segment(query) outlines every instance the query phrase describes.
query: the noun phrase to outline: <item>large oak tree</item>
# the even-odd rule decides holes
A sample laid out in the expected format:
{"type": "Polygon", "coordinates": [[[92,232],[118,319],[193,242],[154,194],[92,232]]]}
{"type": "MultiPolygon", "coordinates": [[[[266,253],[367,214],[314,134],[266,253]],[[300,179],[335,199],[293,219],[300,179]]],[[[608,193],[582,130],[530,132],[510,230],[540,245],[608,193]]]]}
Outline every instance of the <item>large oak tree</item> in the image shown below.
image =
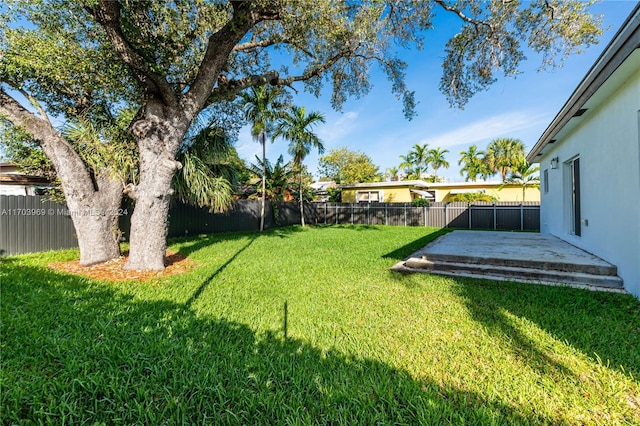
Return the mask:
{"type": "MultiPolygon", "coordinates": [[[[587,4],[579,1],[535,0],[522,6],[519,1],[485,1],[361,0],[261,0],[249,1],[165,0],[4,0],[0,25],[0,113],[35,139],[52,161],[61,180],[69,209],[83,212],[116,208],[124,188],[108,171],[95,175],[54,125],[56,121],[91,114],[95,108],[115,114],[123,107],[138,106],[138,113],[128,126],[138,144],[140,176],[123,191],[136,201],[132,218],[129,269],[163,269],[172,176],[182,165],[175,159],[181,142],[196,117],[209,106],[235,98],[241,91],[260,85],[293,86],[302,81],[306,90],[318,95],[324,83],[332,85],[332,105],[338,109],[347,97],[364,95],[370,88],[368,73],[372,63],[381,66],[391,80],[391,89],[404,103],[406,116],[413,116],[413,93],[404,85],[405,64],[394,55],[398,47],[419,47],[426,42],[435,11],[454,14],[460,19],[461,29],[447,44],[440,87],[453,106],[462,106],[473,94],[494,82],[496,73],[515,74],[523,57],[522,42],[543,55],[543,65],[548,65],[594,41],[599,32],[599,20],[587,13],[587,4]],[[26,108],[17,92],[32,102],[35,108],[26,108]]],[[[111,225],[94,216],[74,218],[82,256],[99,248],[103,253],[83,263],[106,260],[115,253],[107,238],[111,225]]]]}

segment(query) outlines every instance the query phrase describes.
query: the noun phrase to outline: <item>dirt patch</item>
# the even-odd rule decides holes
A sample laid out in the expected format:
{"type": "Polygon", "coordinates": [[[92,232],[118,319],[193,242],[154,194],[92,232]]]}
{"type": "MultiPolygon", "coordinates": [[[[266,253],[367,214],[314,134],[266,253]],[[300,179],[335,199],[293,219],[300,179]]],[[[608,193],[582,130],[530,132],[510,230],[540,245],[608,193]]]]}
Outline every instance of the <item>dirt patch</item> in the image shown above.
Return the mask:
{"type": "Polygon", "coordinates": [[[65,262],[54,262],[47,265],[50,268],[59,271],[79,275],[96,280],[119,281],[133,280],[140,281],[185,273],[192,269],[196,265],[193,261],[176,252],[167,251],[165,262],[166,267],[164,271],[139,271],[123,270],[128,258],[128,252],[118,258],[107,262],[86,267],[80,265],[78,260],[65,262]]]}

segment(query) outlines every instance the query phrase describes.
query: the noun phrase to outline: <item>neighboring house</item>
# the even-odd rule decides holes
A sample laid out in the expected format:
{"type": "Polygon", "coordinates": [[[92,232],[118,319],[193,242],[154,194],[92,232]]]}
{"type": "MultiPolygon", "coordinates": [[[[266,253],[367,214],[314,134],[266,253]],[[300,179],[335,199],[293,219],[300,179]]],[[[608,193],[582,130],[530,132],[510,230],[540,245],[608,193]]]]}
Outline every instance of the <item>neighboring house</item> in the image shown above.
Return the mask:
{"type": "MultiPolygon", "coordinates": [[[[453,201],[457,195],[465,193],[480,193],[494,197],[501,202],[523,202],[523,191],[521,185],[513,184],[504,184],[500,181],[479,181],[476,182],[438,183],[429,183],[428,190],[434,193],[436,202],[449,202],[453,201]]],[[[540,202],[540,191],[537,187],[529,186],[525,188],[524,201],[529,202],[540,202]]]]}
{"type": "Polygon", "coordinates": [[[14,164],[6,163],[0,163],[0,195],[20,195],[24,196],[33,195],[40,195],[47,189],[52,188],[51,184],[48,179],[42,177],[25,175],[19,172],[18,168],[14,164]]]}
{"type": "Polygon", "coordinates": [[[627,290],[640,298],[640,29],[640,5],[636,7],[540,138],[527,157],[528,161],[540,163],[541,175],[541,232],[555,235],[616,265],[627,290]]]}
{"type": "Polygon", "coordinates": [[[319,181],[311,184],[310,186],[314,192],[314,201],[323,202],[328,201],[329,197],[328,190],[332,188],[338,187],[334,181],[319,181]]]}
{"type": "Polygon", "coordinates": [[[379,182],[352,184],[353,185],[340,185],[342,192],[342,202],[349,203],[359,203],[384,202],[388,203],[395,202],[402,202],[409,203],[415,198],[424,198],[433,199],[435,196],[427,191],[429,183],[419,180],[407,180],[405,181],[379,182]]]}
{"type": "MultiPolygon", "coordinates": [[[[431,183],[420,180],[410,180],[406,181],[365,183],[350,185],[342,185],[342,201],[348,203],[371,202],[411,202],[416,198],[426,198],[435,202],[452,202],[457,195],[465,193],[480,193],[495,197],[498,201],[509,202],[522,202],[523,195],[522,186],[514,184],[507,184],[503,186],[503,182],[469,182],[447,183],[431,183]]],[[[525,201],[540,201],[540,189],[527,186],[525,194],[525,201]]]]}

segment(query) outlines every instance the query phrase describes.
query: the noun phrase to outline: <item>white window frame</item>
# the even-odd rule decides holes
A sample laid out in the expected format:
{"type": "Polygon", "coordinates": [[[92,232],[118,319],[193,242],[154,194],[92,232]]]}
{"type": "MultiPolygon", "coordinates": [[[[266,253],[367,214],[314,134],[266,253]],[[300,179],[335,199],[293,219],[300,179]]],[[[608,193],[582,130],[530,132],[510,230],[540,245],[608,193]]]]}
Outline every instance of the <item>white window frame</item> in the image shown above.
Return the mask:
{"type": "Polygon", "coordinates": [[[356,193],[356,203],[369,203],[382,202],[383,198],[383,190],[357,190],[356,193]],[[361,200],[361,194],[367,194],[367,200],[361,200]],[[375,198],[371,197],[376,194],[375,198]]]}

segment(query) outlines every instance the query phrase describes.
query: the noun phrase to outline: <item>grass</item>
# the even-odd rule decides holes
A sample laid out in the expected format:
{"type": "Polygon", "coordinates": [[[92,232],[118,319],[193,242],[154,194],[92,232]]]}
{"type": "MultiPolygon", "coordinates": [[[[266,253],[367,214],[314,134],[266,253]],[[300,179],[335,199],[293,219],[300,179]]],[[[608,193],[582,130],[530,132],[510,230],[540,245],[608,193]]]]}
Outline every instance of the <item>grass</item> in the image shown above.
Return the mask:
{"type": "Polygon", "coordinates": [[[259,233],[226,234],[174,240],[170,246],[200,265],[187,274],[150,282],[100,282],[48,270],[47,262],[77,258],[75,250],[4,258],[1,267],[2,298],[1,315],[2,326],[0,391],[2,424],[566,424],[640,424],[640,302],[631,296],[574,289],[389,272],[389,267],[443,232],[432,228],[350,226],[310,228],[291,227],[259,233]]]}

